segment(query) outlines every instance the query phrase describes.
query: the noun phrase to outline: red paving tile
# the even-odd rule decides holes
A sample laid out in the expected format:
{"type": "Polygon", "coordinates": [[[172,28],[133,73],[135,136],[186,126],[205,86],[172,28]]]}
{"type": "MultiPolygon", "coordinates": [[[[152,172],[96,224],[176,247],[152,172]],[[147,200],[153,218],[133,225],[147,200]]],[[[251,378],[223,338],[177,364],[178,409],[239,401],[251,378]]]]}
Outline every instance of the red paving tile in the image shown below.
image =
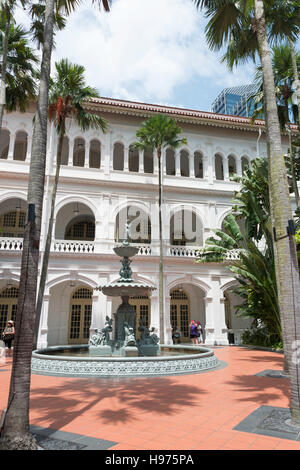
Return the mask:
{"type": "MultiPolygon", "coordinates": [[[[282,369],[283,357],[274,353],[233,347],[227,347],[214,350],[219,359],[226,362],[228,366],[223,369],[207,373],[155,378],[137,378],[129,380],[64,378],[33,375],[31,385],[31,400],[30,423],[40,426],[53,428],[117,442],[111,450],[133,450],[137,449],[162,450],[176,449],[181,450],[199,449],[212,450],[252,450],[285,450],[300,449],[300,443],[293,441],[237,431],[233,428],[261,405],[289,407],[289,380],[258,377],[254,375],[266,369],[282,369]]],[[[1,365],[0,409],[6,408],[12,359],[8,359],[6,364],[1,365]]]]}

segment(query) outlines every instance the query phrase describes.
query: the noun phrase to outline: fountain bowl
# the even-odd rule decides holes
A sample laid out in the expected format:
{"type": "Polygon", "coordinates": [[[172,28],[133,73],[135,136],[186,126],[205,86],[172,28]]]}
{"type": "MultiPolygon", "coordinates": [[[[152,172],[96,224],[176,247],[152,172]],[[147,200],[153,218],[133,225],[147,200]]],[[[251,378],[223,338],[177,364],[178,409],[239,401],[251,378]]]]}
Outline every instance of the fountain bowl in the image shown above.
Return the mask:
{"type": "Polygon", "coordinates": [[[32,355],[32,373],[43,375],[51,375],[67,377],[103,377],[101,378],[162,376],[192,373],[198,373],[215,369],[220,365],[219,361],[212,350],[208,348],[188,345],[181,345],[160,345],[161,355],[155,356],[131,357],[112,356],[110,357],[88,355],[88,345],[64,346],[54,346],[34,351],[32,355]]]}
{"type": "Polygon", "coordinates": [[[123,258],[123,257],[130,258],[134,256],[138,253],[139,249],[140,248],[133,246],[129,245],[127,246],[121,245],[119,246],[115,246],[113,249],[116,254],[117,255],[123,258]]]}

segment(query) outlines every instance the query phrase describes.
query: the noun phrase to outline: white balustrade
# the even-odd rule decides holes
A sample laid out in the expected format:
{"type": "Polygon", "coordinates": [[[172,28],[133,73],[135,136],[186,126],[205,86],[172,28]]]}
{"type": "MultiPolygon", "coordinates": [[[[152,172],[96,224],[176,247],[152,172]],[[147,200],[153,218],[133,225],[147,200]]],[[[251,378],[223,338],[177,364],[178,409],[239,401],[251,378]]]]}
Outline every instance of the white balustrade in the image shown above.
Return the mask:
{"type": "Polygon", "coordinates": [[[23,248],[23,239],[21,238],[9,238],[4,237],[0,239],[0,250],[17,251],[21,251],[23,248]]]}
{"type": "Polygon", "coordinates": [[[93,253],[94,251],[94,244],[93,242],[83,241],[77,241],[55,240],[53,243],[53,251],[57,252],[66,253],[93,253]]]}
{"type": "Polygon", "coordinates": [[[196,258],[199,248],[198,246],[171,246],[168,251],[169,251],[169,255],[173,256],[184,257],[191,257],[196,258]]]}

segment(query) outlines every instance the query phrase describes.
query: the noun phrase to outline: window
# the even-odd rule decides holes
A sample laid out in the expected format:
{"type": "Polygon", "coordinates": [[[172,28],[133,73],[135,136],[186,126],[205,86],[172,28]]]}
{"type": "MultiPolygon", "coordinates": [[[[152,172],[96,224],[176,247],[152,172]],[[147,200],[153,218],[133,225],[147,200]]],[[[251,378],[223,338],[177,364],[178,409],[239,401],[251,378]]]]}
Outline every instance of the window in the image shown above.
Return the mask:
{"type": "Polygon", "coordinates": [[[13,160],[21,161],[25,161],[26,160],[27,148],[27,133],[22,131],[18,131],[20,132],[17,132],[14,145],[14,149],[13,160]]]}
{"type": "Polygon", "coordinates": [[[83,219],[81,218],[71,221],[67,228],[65,232],[65,240],[80,240],[93,241],[95,237],[95,225],[94,221],[91,217],[87,217],[83,219]]]}
{"type": "Polygon", "coordinates": [[[114,145],[113,156],[113,169],[116,170],[123,171],[124,169],[124,148],[123,144],[119,143],[115,143],[114,145]]]}
{"type": "Polygon", "coordinates": [[[89,163],[89,167],[91,168],[95,168],[99,169],[101,165],[101,145],[99,141],[97,140],[92,140],[90,143],[89,163]]]}
{"type": "Polygon", "coordinates": [[[76,166],[80,167],[84,167],[85,159],[85,143],[84,139],[80,138],[76,138],[74,142],[73,157],[73,165],[76,166]]]}
{"type": "Polygon", "coordinates": [[[7,237],[14,238],[12,237],[22,238],[24,234],[24,230],[26,214],[25,211],[14,210],[5,213],[5,214],[0,215],[0,233],[2,237],[7,237]]]}

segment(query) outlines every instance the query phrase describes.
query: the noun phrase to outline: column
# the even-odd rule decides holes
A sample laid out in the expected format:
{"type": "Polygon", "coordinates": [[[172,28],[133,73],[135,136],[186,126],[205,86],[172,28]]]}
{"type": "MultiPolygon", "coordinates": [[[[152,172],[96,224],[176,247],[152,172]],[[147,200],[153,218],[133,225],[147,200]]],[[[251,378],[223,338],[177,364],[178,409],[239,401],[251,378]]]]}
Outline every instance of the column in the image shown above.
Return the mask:
{"type": "Polygon", "coordinates": [[[89,150],[90,142],[85,142],[85,157],[84,166],[85,168],[89,168],[89,150]]]}
{"type": "Polygon", "coordinates": [[[229,171],[228,160],[228,156],[224,156],[222,160],[223,165],[223,169],[224,181],[229,181],[229,171]]]}
{"type": "Polygon", "coordinates": [[[32,135],[28,135],[27,140],[27,148],[25,161],[30,162],[31,153],[32,141],[32,135]]]}
{"type": "Polygon", "coordinates": [[[238,176],[242,176],[242,164],[241,159],[242,158],[238,157],[236,159],[236,171],[238,176]]]}
{"type": "Polygon", "coordinates": [[[215,342],[209,344],[228,345],[227,328],[225,318],[225,308],[223,292],[220,288],[221,280],[220,276],[216,275],[211,277],[212,293],[212,298],[213,324],[213,335],[211,335],[211,339],[215,342]]]}
{"type": "Polygon", "coordinates": [[[195,178],[195,174],[194,161],[194,154],[190,154],[189,157],[189,175],[191,178],[195,178]]]}
{"type": "Polygon", "coordinates": [[[41,315],[39,331],[37,345],[38,349],[47,347],[48,343],[47,339],[48,329],[48,316],[49,310],[50,294],[49,289],[44,291],[46,292],[45,293],[43,299],[42,311],[41,315]]]}
{"type": "Polygon", "coordinates": [[[208,180],[209,184],[212,185],[214,184],[215,174],[215,159],[212,144],[210,143],[206,143],[206,151],[204,156],[203,157],[203,166],[204,178],[208,180]]]}
{"type": "Polygon", "coordinates": [[[128,161],[129,157],[129,147],[125,146],[127,147],[124,147],[124,172],[128,172],[129,170],[129,165],[128,161]]]}
{"type": "Polygon", "coordinates": [[[71,139],[70,137],[69,146],[69,151],[68,166],[73,166],[73,159],[74,143],[74,139],[71,139]]]}
{"type": "Polygon", "coordinates": [[[181,176],[181,172],[180,167],[181,169],[180,162],[180,152],[179,150],[175,150],[175,175],[177,176],[181,176]]]}
{"type": "Polygon", "coordinates": [[[13,160],[14,146],[16,135],[15,133],[10,133],[9,149],[8,154],[7,160],[13,160]]]}
{"type": "Polygon", "coordinates": [[[166,293],[167,289],[166,290],[167,280],[165,276],[164,285],[164,339],[165,339],[164,343],[169,345],[173,344],[172,335],[172,327],[170,321],[170,306],[171,300],[170,295],[166,293]]]}
{"type": "Polygon", "coordinates": [[[112,154],[111,142],[111,138],[112,130],[108,129],[105,135],[104,134],[105,141],[105,145],[104,143],[103,147],[101,143],[101,166],[104,170],[104,174],[107,175],[110,173],[112,157],[113,153],[112,154]]]}
{"type": "Polygon", "coordinates": [[[145,167],[144,156],[144,152],[141,150],[137,151],[139,152],[139,171],[141,171],[141,173],[145,173],[145,167]]]}

